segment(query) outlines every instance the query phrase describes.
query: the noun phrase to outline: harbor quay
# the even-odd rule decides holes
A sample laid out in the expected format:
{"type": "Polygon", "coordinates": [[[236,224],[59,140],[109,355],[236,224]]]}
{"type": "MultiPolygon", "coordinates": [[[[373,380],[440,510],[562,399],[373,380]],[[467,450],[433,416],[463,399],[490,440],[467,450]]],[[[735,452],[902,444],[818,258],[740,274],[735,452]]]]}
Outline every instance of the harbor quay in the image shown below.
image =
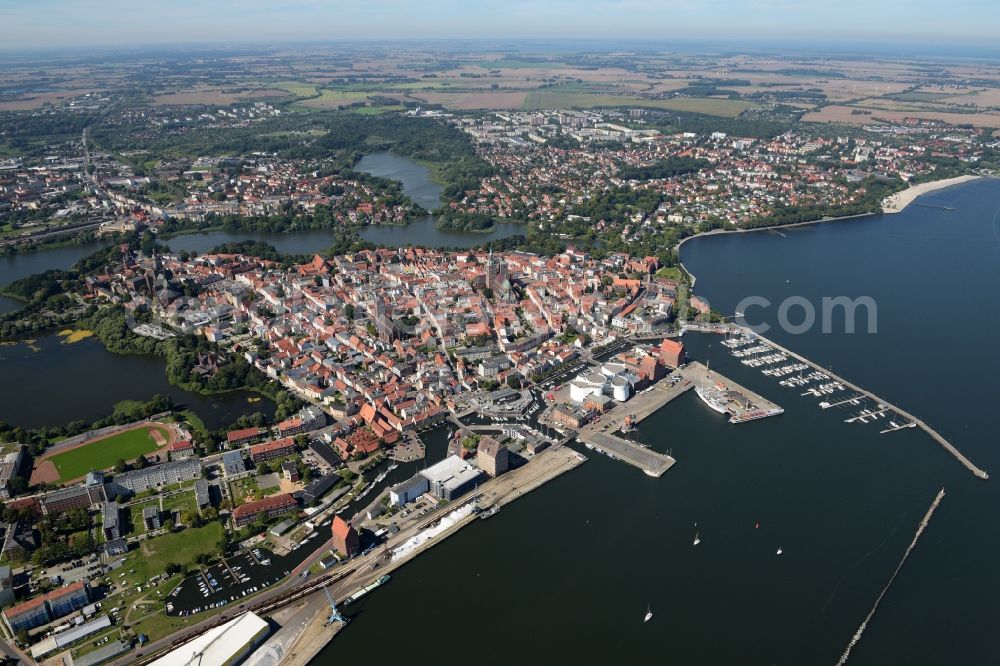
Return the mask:
{"type": "MultiPolygon", "coordinates": [[[[430,516],[419,517],[413,513],[414,520],[383,545],[350,561],[352,572],[328,586],[326,591],[340,604],[356,594],[477,519],[479,514],[470,509],[477,502],[480,508],[501,507],[585,462],[586,457],[570,448],[558,445],[543,450],[522,466],[496,477],[479,486],[477,492],[460,501],[448,503],[430,516]],[[456,518],[446,528],[411,548],[402,549],[423,531],[457,514],[456,518]]],[[[314,610],[307,622],[298,615],[288,628],[295,636],[283,646],[281,666],[306,666],[342,627],[342,623],[327,621],[330,609],[323,590],[312,594],[309,608],[314,610]]],[[[261,648],[258,662],[252,654],[247,664],[269,664],[268,657],[275,653],[265,645],[261,648]]],[[[325,544],[308,562],[310,566],[324,555],[331,544],[325,544]]]]}
{"type": "Polygon", "coordinates": [[[706,326],[686,324],[683,330],[687,330],[722,335],[743,335],[757,340],[801,363],[856,392],[858,397],[870,400],[879,406],[879,414],[892,412],[905,419],[909,419],[909,423],[894,427],[884,432],[915,426],[921,429],[979,479],[988,480],[990,475],[971,461],[948,440],[925,422],[907,411],[842,377],[772,340],[756,333],[749,328],[735,324],[715,324],[706,326]]]}
{"type": "Polygon", "coordinates": [[[476,503],[480,509],[503,506],[585,462],[587,457],[561,444],[543,450],[530,458],[528,462],[480,485],[477,491],[460,500],[448,503],[425,515],[414,513],[398,521],[399,531],[379,545],[333,569],[329,573],[307,578],[309,571],[335,547],[333,538],[320,545],[285,581],[238,608],[236,615],[210,616],[190,627],[180,636],[174,634],[149,644],[143,651],[112,662],[117,666],[131,663],[148,664],[237,615],[251,611],[265,618],[273,618],[280,629],[244,662],[261,666],[279,664],[307,664],[344,625],[338,622],[329,623],[330,609],[327,595],[333,598],[339,606],[365,588],[371,589],[382,578],[478,518],[480,514],[472,509],[476,503]],[[431,528],[444,525],[429,537],[415,540],[431,528]],[[316,612],[295,612],[303,601],[316,612]]]}
{"type": "Polygon", "coordinates": [[[700,362],[692,361],[680,370],[682,376],[693,384],[703,401],[717,411],[729,414],[731,423],[738,423],[781,414],[783,409],[771,401],[712,370],[700,362]]]}
{"type": "Polygon", "coordinates": [[[594,448],[641,469],[650,476],[660,477],[677,461],[670,456],[657,452],[614,433],[622,430],[627,422],[634,425],[660,409],[679,396],[695,386],[691,381],[685,378],[679,381],[661,380],[645,391],[638,394],[626,403],[612,410],[599,421],[593,422],[581,428],[577,435],[577,439],[586,445],[594,448]]]}

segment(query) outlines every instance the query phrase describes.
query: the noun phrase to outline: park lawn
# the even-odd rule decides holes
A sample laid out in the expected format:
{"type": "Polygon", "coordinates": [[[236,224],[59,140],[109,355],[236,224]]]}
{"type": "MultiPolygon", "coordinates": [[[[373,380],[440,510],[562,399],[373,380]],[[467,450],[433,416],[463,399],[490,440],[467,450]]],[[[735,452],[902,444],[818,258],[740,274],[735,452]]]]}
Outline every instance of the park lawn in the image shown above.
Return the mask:
{"type": "Polygon", "coordinates": [[[189,625],[194,621],[202,620],[204,616],[198,616],[196,620],[193,616],[181,617],[167,616],[165,609],[144,616],[140,621],[131,624],[131,630],[135,635],[144,634],[148,637],[150,641],[155,641],[189,625]]]}
{"type": "Polygon", "coordinates": [[[679,281],[682,280],[682,273],[679,267],[662,267],[656,272],[655,277],[660,278],[665,278],[679,281]]]}
{"type": "Polygon", "coordinates": [[[197,514],[197,507],[193,489],[192,491],[179,493],[163,498],[163,506],[166,511],[175,511],[183,514],[186,510],[197,514]]]}
{"type": "Polygon", "coordinates": [[[159,499],[129,505],[128,509],[130,513],[131,523],[131,536],[146,534],[146,530],[142,515],[143,509],[149,506],[159,508],[159,499]]]}
{"type": "Polygon", "coordinates": [[[223,535],[223,525],[217,521],[200,528],[189,528],[141,541],[136,549],[130,551],[121,570],[129,572],[126,577],[132,584],[144,585],[153,576],[164,573],[168,563],[175,563],[185,567],[194,567],[197,556],[203,553],[215,556],[219,555],[218,544],[223,535]]]}
{"type": "Polygon", "coordinates": [[[114,466],[119,459],[130,460],[154,451],[158,448],[149,431],[153,429],[157,430],[165,441],[170,437],[166,429],[158,426],[149,426],[124,432],[74,448],[56,455],[50,459],[59,473],[61,481],[67,481],[84,476],[90,471],[107,469],[114,466]]]}

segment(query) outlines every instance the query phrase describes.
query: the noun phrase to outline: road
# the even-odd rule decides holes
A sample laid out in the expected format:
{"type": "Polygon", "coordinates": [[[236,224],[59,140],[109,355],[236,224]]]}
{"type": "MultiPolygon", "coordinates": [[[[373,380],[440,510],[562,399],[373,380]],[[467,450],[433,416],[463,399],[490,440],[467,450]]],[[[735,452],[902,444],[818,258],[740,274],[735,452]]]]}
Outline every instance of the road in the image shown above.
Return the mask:
{"type": "MultiPolygon", "coordinates": [[[[387,561],[384,556],[385,552],[401,545],[431,524],[472,500],[470,496],[461,501],[451,502],[423,517],[415,513],[398,521],[401,530],[385,543],[384,547],[350,560],[347,564],[351,569],[345,577],[328,586],[330,591],[338,601],[390,571],[394,570],[428,548],[436,544],[473,520],[475,516],[467,518],[407,555],[387,561]]],[[[556,446],[543,451],[519,468],[479,486],[480,505],[505,504],[584,462],[585,458],[568,447],[556,446]]],[[[301,574],[323,558],[333,545],[332,539],[320,545],[291,574],[285,581],[235,608],[229,606],[219,615],[213,615],[152,643],[113,662],[122,666],[139,661],[144,664],[166,649],[181,636],[192,638],[219,623],[223,617],[230,619],[247,610],[261,607],[304,584],[301,574]]]]}

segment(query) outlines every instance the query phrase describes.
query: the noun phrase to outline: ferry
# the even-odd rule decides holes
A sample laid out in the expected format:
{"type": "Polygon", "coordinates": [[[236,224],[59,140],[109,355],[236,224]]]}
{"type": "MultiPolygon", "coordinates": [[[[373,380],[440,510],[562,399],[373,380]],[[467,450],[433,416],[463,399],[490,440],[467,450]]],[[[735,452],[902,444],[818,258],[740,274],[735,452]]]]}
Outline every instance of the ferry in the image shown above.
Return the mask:
{"type": "Polygon", "coordinates": [[[480,513],[479,516],[480,519],[486,519],[491,517],[497,514],[500,510],[500,505],[493,505],[488,509],[480,513]]]}

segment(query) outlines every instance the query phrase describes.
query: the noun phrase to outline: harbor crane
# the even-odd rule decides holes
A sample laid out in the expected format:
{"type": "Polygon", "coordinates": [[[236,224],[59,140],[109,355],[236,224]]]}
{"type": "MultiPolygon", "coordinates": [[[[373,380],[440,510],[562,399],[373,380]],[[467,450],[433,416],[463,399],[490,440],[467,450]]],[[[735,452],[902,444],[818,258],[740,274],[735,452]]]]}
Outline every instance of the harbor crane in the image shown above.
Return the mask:
{"type": "Polygon", "coordinates": [[[325,626],[328,626],[336,622],[346,624],[350,621],[342,615],[337,608],[333,597],[325,584],[322,587],[330,605],[330,614],[325,626]]]}

